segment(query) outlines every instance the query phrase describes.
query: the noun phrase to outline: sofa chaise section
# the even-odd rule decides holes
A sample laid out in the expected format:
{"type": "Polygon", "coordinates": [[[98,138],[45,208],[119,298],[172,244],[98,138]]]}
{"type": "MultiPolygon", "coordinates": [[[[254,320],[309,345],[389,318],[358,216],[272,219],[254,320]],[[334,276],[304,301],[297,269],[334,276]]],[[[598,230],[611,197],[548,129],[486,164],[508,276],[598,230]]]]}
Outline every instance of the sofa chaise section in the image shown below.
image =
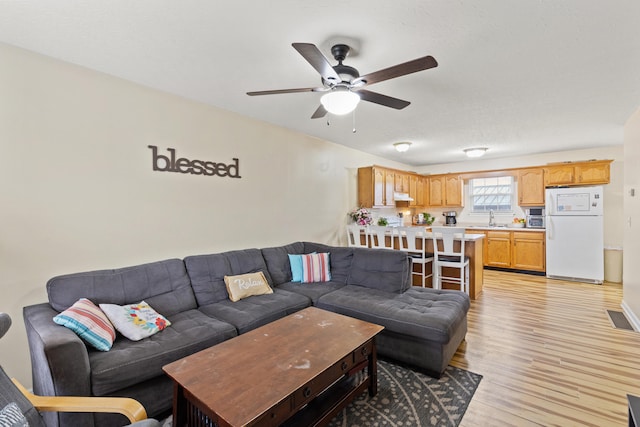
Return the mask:
{"type": "Polygon", "coordinates": [[[410,270],[407,275],[406,254],[398,251],[363,249],[354,248],[353,265],[345,287],[320,297],[316,304],[317,307],[382,325],[386,328],[377,338],[378,354],[419,367],[431,375],[439,378],[467,332],[466,315],[470,306],[469,297],[462,292],[412,287],[410,283],[410,270]]]}

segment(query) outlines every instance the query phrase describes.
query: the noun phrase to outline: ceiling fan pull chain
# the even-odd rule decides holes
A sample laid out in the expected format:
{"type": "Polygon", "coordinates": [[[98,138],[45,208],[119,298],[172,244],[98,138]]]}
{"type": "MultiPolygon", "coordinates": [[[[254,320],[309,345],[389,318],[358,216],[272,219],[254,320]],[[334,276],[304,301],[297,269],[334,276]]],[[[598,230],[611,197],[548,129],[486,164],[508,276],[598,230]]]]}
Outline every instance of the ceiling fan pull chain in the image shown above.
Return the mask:
{"type": "Polygon", "coordinates": [[[357,132],[356,127],[356,113],[354,109],[352,114],[353,122],[353,127],[352,132],[355,133],[357,132]]]}

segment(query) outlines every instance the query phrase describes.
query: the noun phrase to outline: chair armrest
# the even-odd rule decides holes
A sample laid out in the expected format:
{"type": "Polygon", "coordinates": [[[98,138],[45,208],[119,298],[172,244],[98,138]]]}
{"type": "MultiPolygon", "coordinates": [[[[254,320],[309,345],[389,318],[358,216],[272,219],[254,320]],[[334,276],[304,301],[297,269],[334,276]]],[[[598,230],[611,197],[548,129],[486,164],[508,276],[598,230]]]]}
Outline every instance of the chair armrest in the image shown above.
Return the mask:
{"type": "Polygon", "coordinates": [[[121,397],[82,397],[60,396],[39,396],[31,393],[15,379],[12,378],[12,381],[31,403],[35,407],[40,411],[71,412],[95,412],[118,413],[127,417],[132,423],[146,419],[147,417],[146,411],[142,405],[134,399],[121,397]]]}

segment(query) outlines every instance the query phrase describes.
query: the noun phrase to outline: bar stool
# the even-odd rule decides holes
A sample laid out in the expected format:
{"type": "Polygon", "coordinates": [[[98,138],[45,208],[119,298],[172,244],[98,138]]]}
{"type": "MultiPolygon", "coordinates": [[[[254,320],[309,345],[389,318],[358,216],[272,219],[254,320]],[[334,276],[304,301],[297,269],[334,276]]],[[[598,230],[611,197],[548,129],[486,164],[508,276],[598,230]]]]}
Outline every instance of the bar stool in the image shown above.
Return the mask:
{"type": "Polygon", "coordinates": [[[426,253],[426,237],[419,227],[399,227],[396,229],[398,236],[400,250],[407,252],[412,262],[411,270],[413,275],[421,276],[421,282],[423,289],[425,286],[426,279],[433,276],[433,266],[434,258],[433,254],[426,253]],[[413,271],[413,264],[420,264],[421,268],[419,272],[413,271]],[[419,250],[416,243],[419,239],[422,244],[419,250]],[[431,269],[427,270],[427,264],[431,263],[431,269]]]}
{"type": "Polygon", "coordinates": [[[454,283],[459,284],[460,290],[468,294],[469,292],[469,258],[464,255],[465,249],[465,244],[464,235],[465,229],[460,227],[432,227],[432,235],[434,251],[434,275],[433,277],[434,289],[442,289],[442,282],[454,283]],[[447,267],[454,268],[459,270],[459,276],[442,276],[442,267],[447,267]],[[460,251],[454,251],[454,239],[456,234],[460,234],[460,251]]]}
{"type": "Polygon", "coordinates": [[[394,249],[393,242],[394,238],[393,234],[393,228],[385,226],[370,225],[368,228],[369,234],[369,239],[370,247],[376,249],[394,249]],[[389,237],[389,244],[387,244],[387,237],[389,237]],[[388,235],[387,232],[391,232],[388,235]]]}
{"type": "Polygon", "coordinates": [[[353,224],[349,224],[346,228],[347,234],[347,241],[349,247],[362,247],[369,248],[369,235],[367,230],[368,226],[366,225],[353,224]],[[364,231],[364,244],[362,243],[361,236],[364,231]]]}

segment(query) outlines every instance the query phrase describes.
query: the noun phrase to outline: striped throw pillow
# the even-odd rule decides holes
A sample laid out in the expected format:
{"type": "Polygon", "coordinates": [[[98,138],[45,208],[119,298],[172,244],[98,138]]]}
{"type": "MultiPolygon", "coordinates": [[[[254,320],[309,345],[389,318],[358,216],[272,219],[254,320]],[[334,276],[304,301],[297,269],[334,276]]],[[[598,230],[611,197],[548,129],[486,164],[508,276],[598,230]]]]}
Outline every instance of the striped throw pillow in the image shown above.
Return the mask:
{"type": "Polygon", "coordinates": [[[314,253],[310,254],[301,255],[302,261],[302,283],[323,282],[330,281],[331,279],[329,260],[329,253],[314,253]]]}
{"type": "Polygon", "coordinates": [[[85,298],[81,298],[69,308],[53,318],[53,322],[66,327],[73,331],[89,344],[101,351],[106,351],[110,350],[115,339],[116,334],[113,326],[102,310],[89,300],[85,298]]]}

